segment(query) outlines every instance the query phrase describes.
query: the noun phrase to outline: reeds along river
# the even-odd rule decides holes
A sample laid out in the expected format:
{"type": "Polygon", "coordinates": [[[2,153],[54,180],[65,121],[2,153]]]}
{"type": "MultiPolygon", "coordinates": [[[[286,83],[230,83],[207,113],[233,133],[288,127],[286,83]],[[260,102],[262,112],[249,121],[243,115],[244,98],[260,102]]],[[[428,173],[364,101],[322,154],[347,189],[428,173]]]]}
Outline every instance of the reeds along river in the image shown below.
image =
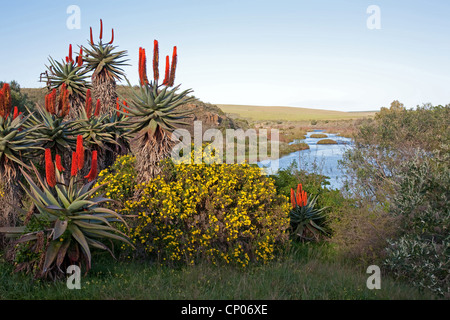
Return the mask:
{"type": "MultiPolygon", "coordinates": [[[[339,160],[342,160],[344,152],[353,146],[352,139],[338,136],[336,133],[324,133],[328,136],[327,139],[335,140],[338,144],[316,144],[322,138],[310,138],[311,134],[318,133],[323,133],[323,130],[316,130],[313,132],[307,132],[306,139],[294,141],[291,143],[296,143],[303,142],[308,144],[310,149],[294,152],[279,159],[279,169],[283,169],[289,167],[294,162],[296,162],[299,169],[305,170],[308,172],[322,174],[330,178],[328,180],[330,183],[329,188],[336,189],[340,189],[343,185],[345,177],[345,172],[339,163],[339,160]]],[[[267,173],[275,173],[277,164],[270,160],[257,163],[261,167],[267,167],[267,173]]]]}

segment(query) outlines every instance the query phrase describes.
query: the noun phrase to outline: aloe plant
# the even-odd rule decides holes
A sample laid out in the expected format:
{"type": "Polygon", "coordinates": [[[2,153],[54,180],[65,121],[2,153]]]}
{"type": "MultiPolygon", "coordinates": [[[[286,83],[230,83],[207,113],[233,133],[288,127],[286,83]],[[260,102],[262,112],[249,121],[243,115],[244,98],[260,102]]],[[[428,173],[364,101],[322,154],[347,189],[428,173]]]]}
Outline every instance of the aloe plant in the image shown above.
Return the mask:
{"type": "Polygon", "coordinates": [[[35,113],[31,114],[29,120],[24,126],[28,128],[39,128],[34,130],[30,137],[36,139],[43,140],[45,141],[42,146],[44,148],[49,148],[56,153],[60,153],[63,154],[75,147],[75,140],[73,132],[76,123],[72,121],[65,121],[64,118],[51,113],[47,110],[38,105],[35,107],[35,113]]]}
{"type": "Polygon", "coordinates": [[[296,193],[292,188],[291,191],[291,200],[292,208],[289,214],[291,231],[292,237],[301,241],[306,241],[317,240],[321,234],[325,234],[327,233],[322,224],[325,218],[324,210],[328,207],[318,208],[315,207],[318,196],[308,196],[306,192],[302,189],[302,185],[298,184],[296,193]]]}
{"type": "Polygon", "coordinates": [[[23,169],[21,169],[29,188],[19,181],[22,187],[30,198],[35,207],[34,216],[44,227],[38,230],[28,231],[24,227],[6,228],[0,228],[0,232],[19,237],[16,243],[26,243],[36,252],[42,252],[39,259],[24,262],[17,266],[18,270],[27,269],[36,271],[35,276],[39,278],[50,278],[54,279],[64,275],[65,268],[73,264],[84,265],[86,272],[91,268],[92,257],[91,252],[93,248],[107,250],[114,256],[112,250],[102,241],[107,239],[123,241],[131,245],[124,234],[113,226],[112,222],[121,222],[127,226],[121,215],[109,209],[102,207],[103,203],[114,201],[102,196],[92,197],[102,186],[92,187],[95,182],[92,173],[89,177],[91,181],[81,186],[77,180],[78,170],[77,154],[75,152],[70,181],[67,183],[51,159],[51,152],[46,153],[46,179],[42,178],[34,165],[32,166],[36,179],[23,169]]]}
{"type": "Polygon", "coordinates": [[[192,90],[188,89],[181,92],[177,92],[180,86],[176,86],[173,88],[177,58],[177,51],[175,46],[174,48],[171,67],[169,69],[169,60],[167,56],[166,62],[165,77],[161,85],[158,84],[159,76],[158,62],[159,58],[158,47],[158,43],[155,39],[154,43],[153,66],[153,81],[149,82],[147,78],[145,49],[140,48],[139,55],[139,66],[140,90],[136,93],[129,82],[129,86],[133,94],[128,106],[124,106],[125,111],[128,112],[128,127],[136,142],[136,152],[138,179],[139,183],[148,181],[160,173],[159,162],[170,155],[173,145],[172,132],[180,125],[187,124],[182,121],[192,111],[180,111],[178,107],[193,100],[193,97],[187,97],[192,90]]]}

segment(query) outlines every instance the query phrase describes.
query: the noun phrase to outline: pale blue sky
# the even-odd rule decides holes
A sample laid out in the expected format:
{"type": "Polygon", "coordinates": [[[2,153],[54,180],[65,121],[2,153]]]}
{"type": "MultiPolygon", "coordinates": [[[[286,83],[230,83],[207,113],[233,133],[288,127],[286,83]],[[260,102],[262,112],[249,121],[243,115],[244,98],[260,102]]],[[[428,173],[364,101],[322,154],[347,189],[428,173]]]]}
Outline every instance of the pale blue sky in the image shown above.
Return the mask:
{"type": "Polygon", "coordinates": [[[185,88],[194,88],[194,95],[208,103],[293,106],[351,111],[380,109],[396,98],[410,107],[423,103],[450,104],[450,0],[387,1],[367,0],[280,0],[276,1],[226,0],[121,1],[117,0],[96,1],[21,1],[2,2],[0,61],[0,81],[16,80],[24,87],[40,87],[39,74],[44,71],[49,55],[59,60],[66,57],[69,43],[75,46],[88,43],[90,25],[98,37],[100,17],[104,23],[104,37],[109,39],[111,27],[115,29],[116,38],[115,43],[121,49],[128,50],[131,66],[125,69],[129,80],[137,84],[137,61],[139,46],[145,47],[151,57],[153,39],[159,39],[162,62],[176,44],[179,53],[177,80],[185,88]],[[70,30],[66,27],[67,7],[73,3],[81,8],[81,30],[70,30]],[[381,10],[381,30],[369,30],[365,23],[369,16],[366,12],[369,5],[378,5],[381,10]]]}

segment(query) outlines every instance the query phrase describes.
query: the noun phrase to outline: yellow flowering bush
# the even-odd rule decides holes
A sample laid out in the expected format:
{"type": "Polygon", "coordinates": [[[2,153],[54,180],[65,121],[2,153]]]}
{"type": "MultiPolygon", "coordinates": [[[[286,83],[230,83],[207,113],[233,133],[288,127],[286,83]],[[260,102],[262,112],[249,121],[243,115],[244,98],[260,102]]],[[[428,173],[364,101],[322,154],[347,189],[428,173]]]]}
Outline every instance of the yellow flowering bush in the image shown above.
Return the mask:
{"type": "Polygon", "coordinates": [[[106,185],[98,191],[96,195],[104,194],[108,198],[118,201],[119,204],[123,202],[127,199],[133,196],[135,187],[136,171],[134,167],[135,157],[131,155],[125,155],[116,159],[115,163],[109,168],[103,170],[99,173],[97,182],[94,187],[104,184],[106,185]]]}
{"type": "Polygon", "coordinates": [[[245,267],[252,261],[264,263],[273,259],[277,253],[288,241],[288,230],[289,224],[288,213],[290,208],[287,197],[277,194],[273,180],[261,174],[260,168],[246,164],[174,164],[171,160],[167,160],[162,174],[148,183],[135,186],[132,178],[136,174],[131,170],[135,158],[126,156],[118,159],[112,171],[104,171],[100,183],[107,183],[105,190],[110,198],[123,202],[122,214],[134,217],[129,223],[131,231],[125,230],[138,250],[146,255],[155,257],[162,263],[179,263],[194,264],[200,261],[208,261],[214,264],[221,263],[230,263],[245,267]],[[133,185],[137,190],[138,197],[131,198],[133,185]]]}
{"type": "Polygon", "coordinates": [[[288,215],[289,207],[286,197],[277,195],[272,180],[261,175],[259,168],[244,164],[240,165],[214,164],[181,164],[173,166],[171,179],[160,176],[146,184],[137,186],[141,191],[139,199],[126,201],[123,214],[137,214],[137,222],[129,236],[137,246],[141,246],[147,253],[154,253],[161,261],[176,262],[180,261],[190,264],[205,259],[214,263],[220,261],[247,266],[250,261],[268,261],[274,258],[277,245],[287,242],[288,215]]]}

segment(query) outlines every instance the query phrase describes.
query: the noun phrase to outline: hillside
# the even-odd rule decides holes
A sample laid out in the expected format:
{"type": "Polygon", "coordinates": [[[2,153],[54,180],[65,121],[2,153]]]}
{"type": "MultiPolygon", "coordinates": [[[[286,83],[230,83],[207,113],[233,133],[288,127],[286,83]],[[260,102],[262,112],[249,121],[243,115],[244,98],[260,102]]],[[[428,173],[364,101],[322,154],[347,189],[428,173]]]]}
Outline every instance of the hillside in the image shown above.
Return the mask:
{"type": "MultiPolygon", "coordinates": [[[[247,121],[229,117],[219,108],[215,105],[203,102],[198,99],[195,100],[197,101],[181,106],[179,110],[191,110],[194,112],[184,121],[190,124],[184,127],[190,131],[193,135],[193,121],[202,121],[202,129],[204,131],[210,128],[217,128],[222,130],[228,128],[234,129],[239,128],[247,129],[248,125],[247,121]]],[[[35,103],[44,104],[45,96],[47,92],[46,88],[21,88],[21,92],[27,95],[29,99],[35,103]]],[[[118,86],[117,89],[119,96],[125,99],[130,99],[130,89],[125,86],[118,86]]]]}
{"type": "Polygon", "coordinates": [[[319,120],[334,120],[355,119],[373,116],[376,112],[346,112],[326,110],[294,107],[268,106],[233,105],[225,104],[217,104],[218,107],[224,112],[232,117],[240,117],[248,120],[259,121],[273,120],[290,121],[319,120]]]}

